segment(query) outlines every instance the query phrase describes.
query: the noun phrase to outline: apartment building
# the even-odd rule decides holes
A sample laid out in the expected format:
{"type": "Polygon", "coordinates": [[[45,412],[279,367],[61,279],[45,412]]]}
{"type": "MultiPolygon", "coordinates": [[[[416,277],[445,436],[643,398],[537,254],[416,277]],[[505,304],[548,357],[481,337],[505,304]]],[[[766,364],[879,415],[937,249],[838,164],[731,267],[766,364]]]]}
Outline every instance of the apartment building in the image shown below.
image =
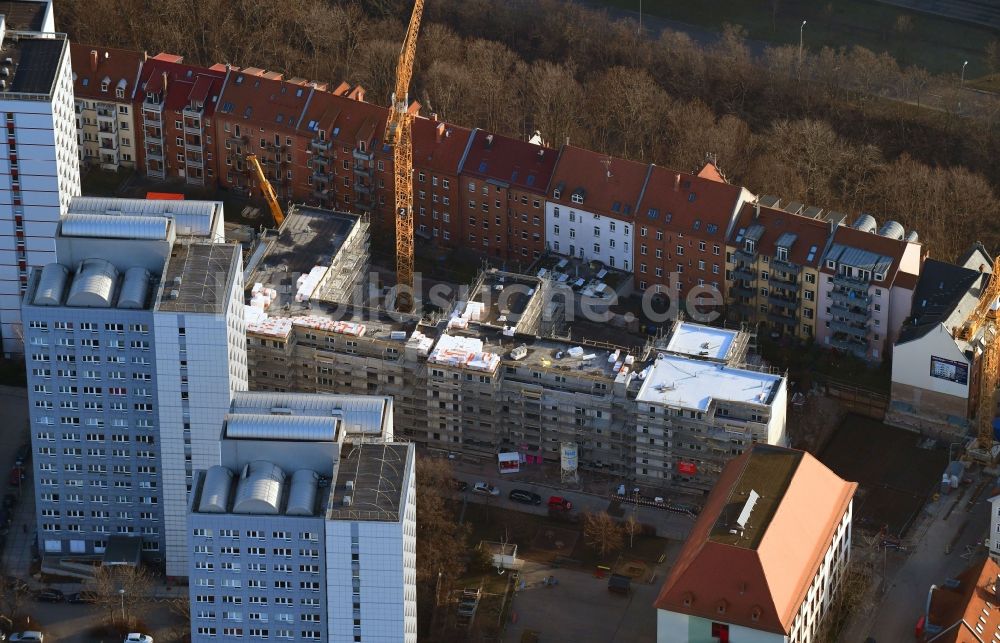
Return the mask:
{"type": "MultiPolygon", "coordinates": [[[[435,113],[429,118],[417,116],[413,121],[412,128],[414,179],[414,231],[418,238],[448,247],[460,247],[465,245],[462,236],[463,225],[462,218],[464,212],[459,177],[460,165],[472,132],[466,128],[439,121],[435,113]]],[[[392,181],[392,175],[384,176],[381,172],[375,179],[381,188],[383,181],[392,181]]]]}
{"type": "Polygon", "coordinates": [[[27,367],[40,551],[47,556],[99,556],[115,538],[135,539],[150,558],[166,559],[168,575],[186,575],[186,505],[194,470],[218,461],[218,428],[233,391],[247,388],[242,295],[242,262],[238,246],[222,244],[222,203],[75,198],[56,232],[56,261],[32,272],[21,312],[27,320],[27,367]]]}
{"type": "Polygon", "coordinates": [[[703,299],[708,304],[723,298],[726,292],[725,253],[726,240],[743,203],[753,197],[748,191],[720,180],[682,173],[653,165],[642,197],[635,212],[636,239],[634,245],[634,283],[641,293],[648,288],[679,298],[680,310],[685,310],[689,292],[699,296],[692,303],[703,299]]]}
{"type": "Polygon", "coordinates": [[[850,226],[839,225],[833,233],[831,242],[822,260],[818,292],[821,324],[817,324],[817,342],[853,354],[862,359],[877,362],[886,357],[886,351],[896,341],[904,320],[909,314],[923,259],[922,249],[913,231],[908,236],[900,224],[890,220],[878,229],[873,217],[863,214],[850,226]]]}
{"type": "Polygon", "coordinates": [[[198,474],[189,512],[191,629],[193,641],[211,641],[220,636],[238,640],[276,639],[306,641],[416,641],[415,486],[413,445],[392,443],[392,398],[360,396],[251,393],[236,395],[221,434],[220,463],[198,474]]]}
{"type": "MultiPolygon", "coordinates": [[[[785,379],[742,367],[746,336],[741,333],[681,324],[670,340],[633,347],[553,339],[548,336],[564,312],[547,279],[486,270],[465,294],[442,305],[445,315],[429,319],[384,314],[355,299],[349,304],[327,287],[306,279],[298,289],[283,287],[291,274],[305,274],[339,260],[335,246],[321,246],[306,236],[291,235],[268,250],[250,269],[247,318],[249,376],[256,390],[392,395],[394,399],[398,434],[427,447],[493,458],[498,451],[517,451],[535,460],[558,461],[561,442],[578,443],[580,467],[696,494],[707,493],[720,463],[757,440],[784,443],[785,379]],[[704,399],[665,398],[667,385],[652,376],[666,375],[668,361],[672,368],[694,371],[710,390],[717,380],[733,384],[704,399]],[[636,425],[642,423],[656,439],[651,443],[645,433],[637,440],[636,425]],[[667,417],[668,410],[684,409],[684,418],[667,417]],[[673,475],[691,464],[697,471],[673,475]],[[688,445],[707,445],[703,454],[688,445]]],[[[294,211],[286,221],[291,230],[316,229],[316,225],[295,222],[302,214],[294,211]]],[[[340,213],[314,213],[313,217],[351,217],[340,213]]]]}
{"type": "Polygon", "coordinates": [[[982,348],[987,328],[980,328],[969,340],[961,339],[958,332],[968,321],[981,302],[983,292],[993,277],[993,260],[981,244],[977,244],[956,264],[930,259],[925,259],[913,298],[912,310],[903,325],[893,349],[891,400],[886,419],[889,423],[928,433],[949,435],[957,439],[967,433],[978,406],[982,363],[982,348]]]}
{"type": "Polygon", "coordinates": [[[5,4],[0,10],[3,15],[0,38],[2,64],[0,84],[0,114],[6,127],[6,137],[0,145],[0,155],[4,160],[0,172],[0,204],[5,212],[0,230],[0,336],[5,356],[23,353],[20,301],[27,288],[30,268],[54,262],[54,239],[57,223],[80,188],[79,164],[74,124],[73,85],[69,45],[64,34],[55,34],[52,1],[24,0],[5,4]]]}
{"type": "Polygon", "coordinates": [[[546,251],[545,224],[546,194],[558,157],[558,151],[544,146],[475,129],[469,141],[461,163],[462,186],[462,209],[460,240],[464,244],[469,235],[489,234],[492,225],[493,239],[487,238],[489,255],[524,270],[546,251]]]}
{"type": "Polygon", "coordinates": [[[80,162],[109,171],[116,171],[123,167],[135,168],[137,156],[136,149],[141,143],[136,125],[133,94],[137,87],[145,54],[131,50],[108,48],[71,43],[70,48],[73,73],[77,136],[80,162]]]}
{"type": "Polygon", "coordinates": [[[599,261],[608,266],[629,272],[633,271],[633,254],[635,209],[642,200],[651,174],[651,166],[608,156],[568,145],[562,148],[549,185],[549,199],[545,204],[545,235],[547,248],[554,253],[599,261]]]}
{"type": "Polygon", "coordinates": [[[729,318],[735,321],[766,324],[770,332],[786,337],[810,340],[816,338],[816,325],[821,316],[819,307],[819,272],[822,259],[835,229],[846,218],[843,214],[815,212],[810,216],[762,205],[763,199],[743,205],[726,247],[726,277],[729,284],[727,303],[729,318]]]}
{"type": "Polygon", "coordinates": [[[198,186],[215,185],[219,173],[214,141],[216,131],[213,121],[227,73],[226,66],[217,64],[207,68],[185,64],[181,56],[161,53],[146,60],[142,68],[140,79],[133,101],[134,109],[140,112],[143,142],[141,167],[146,175],[154,179],[183,178],[187,184],[198,186]]]}
{"type": "Polygon", "coordinates": [[[997,605],[997,595],[1000,590],[1000,567],[994,558],[985,558],[970,565],[954,577],[943,579],[929,587],[926,600],[921,602],[924,607],[924,616],[916,632],[916,640],[922,643],[959,643],[995,640],[1000,637],[1000,609],[997,605]]]}
{"type": "Polygon", "coordinates": [[[662,643],[682,643],[708,641],[745,641],[809,643],[818,639],[821,627],[842,581],[850,559],[853,497],[858,484],[844,481],[806,452],[758,444],[730,462],[724,469],[654,604],[657,610],[657,640],[662,643]]]}

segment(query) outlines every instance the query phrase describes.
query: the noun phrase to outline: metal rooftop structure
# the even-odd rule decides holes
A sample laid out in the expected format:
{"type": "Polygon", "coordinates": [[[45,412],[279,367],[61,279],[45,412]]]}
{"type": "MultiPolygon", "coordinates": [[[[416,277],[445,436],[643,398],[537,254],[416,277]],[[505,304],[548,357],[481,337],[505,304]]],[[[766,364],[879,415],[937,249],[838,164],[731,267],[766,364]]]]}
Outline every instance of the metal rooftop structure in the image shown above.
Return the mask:
{"type": "Polygon", "coordinates": [[[227,299],[228,285],[235,276],[240,250],[239,245],[203,243],[181,244],[175,243],[172,248],[157,298],[157,309],[161,311],[222,314],[229,303],[227,299]]]}
{"type": "Polygon", "coordinates": [[[413,457],[412,445],[396,443],[371,444],[344,444],[345,453],[340,462],[332,496],[326,514],[327,520],[376,521],[396,522],[401,519],[400,512],[407,483],[408,460],[413,457]]]}

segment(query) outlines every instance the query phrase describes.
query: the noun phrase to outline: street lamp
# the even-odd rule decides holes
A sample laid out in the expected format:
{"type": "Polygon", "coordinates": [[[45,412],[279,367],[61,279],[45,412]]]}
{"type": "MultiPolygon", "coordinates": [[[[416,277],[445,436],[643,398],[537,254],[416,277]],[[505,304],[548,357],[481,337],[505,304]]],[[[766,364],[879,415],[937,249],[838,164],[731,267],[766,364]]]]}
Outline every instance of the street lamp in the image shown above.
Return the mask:
{"type": "Polygon", "coordinates": [[[969,61],[965,60],[963,63],[961,71],[961,77],[960,86],[964,86],[964,81],[966,66],[967,66],[969,61]]]}
{"type": "Polygon", "coordinates": [[[124,601],[125,589],[121,587],[118,591],[121,600],[122,620],[123,624],[126,622],[125,607],[124,601]]]}
{"type": "Polygon", "coordinates": [[[800,34],[799,53],[798,57],[799,59],[799,63],[801,66],[803,51],[803,34],[804,28],[808,21],[803,20],[800,26],[800,34]]]}

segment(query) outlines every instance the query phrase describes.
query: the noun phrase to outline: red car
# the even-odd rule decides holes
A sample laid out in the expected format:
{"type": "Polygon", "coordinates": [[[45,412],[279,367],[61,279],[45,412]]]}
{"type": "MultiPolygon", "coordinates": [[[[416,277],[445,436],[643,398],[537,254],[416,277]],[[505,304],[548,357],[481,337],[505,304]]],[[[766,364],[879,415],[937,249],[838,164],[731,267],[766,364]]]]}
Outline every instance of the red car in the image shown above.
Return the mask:
{"type": "Polygon", "coordinates": [[[23,467],[15,466],[11,468],[9,476],[9,484],[12,486],[19,486],[26,478],[26,474],[23,467]]]}
{"type": "Polygon", "coordinates": [[[557,510],[568,511],[572,509],[572,503],[568,499],[558,496],[550,496],[548,503],[549,510],[557,510]]]}

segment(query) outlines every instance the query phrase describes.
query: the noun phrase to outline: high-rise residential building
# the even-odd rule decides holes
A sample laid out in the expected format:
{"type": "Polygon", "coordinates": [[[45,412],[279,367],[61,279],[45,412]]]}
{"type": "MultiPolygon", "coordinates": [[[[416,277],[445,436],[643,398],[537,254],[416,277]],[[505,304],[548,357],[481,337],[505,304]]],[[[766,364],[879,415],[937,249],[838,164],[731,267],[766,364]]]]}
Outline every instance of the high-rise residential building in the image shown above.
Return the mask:
{"type": "Polygon", "coordinates": [[[730,462],[724,469],[697,520],[654,604],[657,610],[657,640],[661,643],[691,643],[709,641],[811,642],[818,639],[823,622],[845,576],[850,558],[853,498],[858,484],[843,480],[807,452],[758,444],[730,462]]]}
{"type": "Polygon", "coordinates": [[[413,444],[392,443],[392,399],[386,397],[268,393],[237,393],[222,425],[220,461],[198,473],[188,515],[190,552],[189,588],[193,642],[212,641],[221,636],[236,640],[256,640],[416,642],[415,538],[416,510],[413,444]]]}
{"type": "Polygon", "coordinates": [[[136,167],[137,150],[141,142],[136,124],[133,97],[146,56],[142,52],[70,43],[73,73],[77,131],[80,163],[99,166],[103,170],[115,171],[123,167],[136,167]]]}
{"type": "Polygon", "coordinates": [[[222,203],[75,198],[57,229],[54,261],[32,271],[23,305],[32,439],[40,548],[47,557],[101,555],[112,539],[123,538],[152,558],[166,558],[168,575],[186,574],[186,504],[194,470],[218,462],[218,429],[234,391],[247,388],[242,295],[242,264],[239,246],[222,243],[222,203]]]}
{"type": "Polygon", "coordinates": [[[3,211],[0,233],[0,333],[4,354],[21,353],[23,349],[20,302],[26,289],[30,268],[54,262],[55,246],[53,240],[60,216],[65,214],[71,198],[79,193],[80,181],[69,43],[64,35],[54,33],[53,9],[50,0],[8,2],[1,8],[4,14],[0,30],[0,77],[0,115],[7,134],[0,144],[0,207],[3,211]]]}

